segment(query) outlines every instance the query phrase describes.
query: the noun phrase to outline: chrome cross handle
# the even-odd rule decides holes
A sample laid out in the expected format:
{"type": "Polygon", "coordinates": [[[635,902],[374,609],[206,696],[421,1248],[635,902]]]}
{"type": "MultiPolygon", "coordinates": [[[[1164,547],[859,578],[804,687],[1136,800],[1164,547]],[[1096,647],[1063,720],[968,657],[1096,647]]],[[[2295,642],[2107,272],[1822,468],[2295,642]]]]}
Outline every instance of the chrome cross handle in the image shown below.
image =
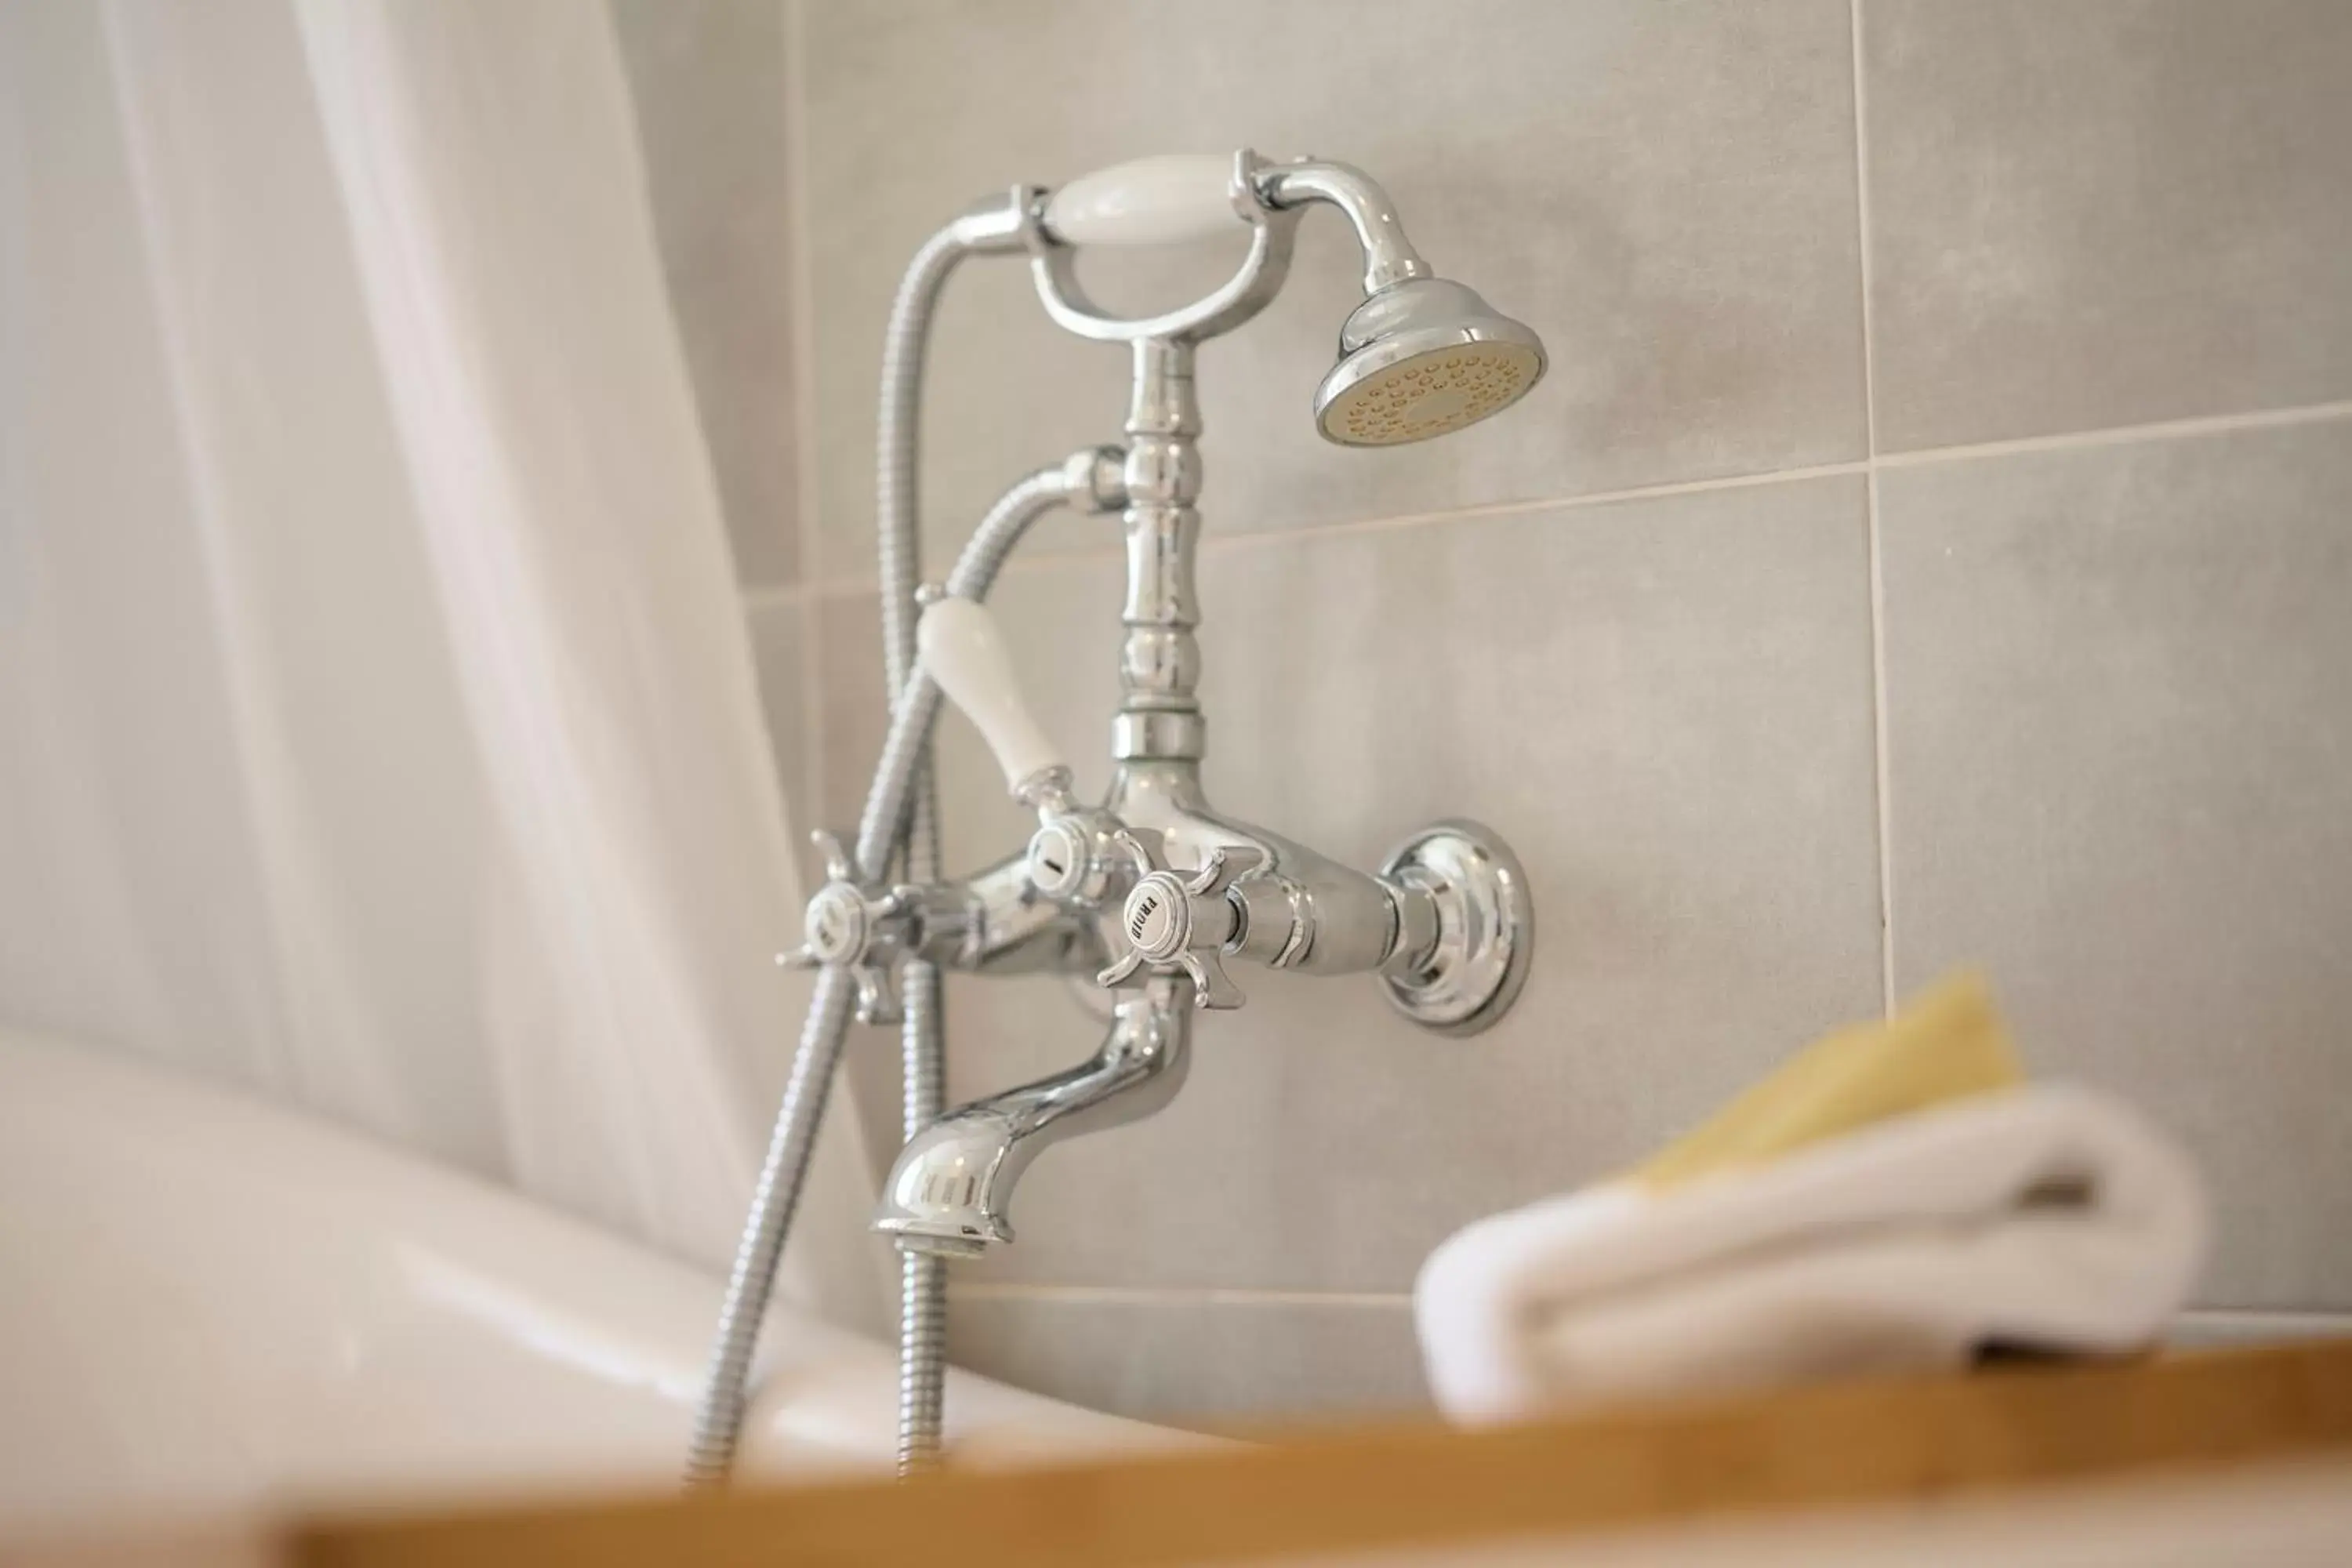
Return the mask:
{"type": "Polygon", "coordinates": [[[1246,927],[1243,906],[1227,895],[1234,880],[1259,867],[1263,858],[1257,850],[1213,848],[1199,869],[1189,875],[1171,870],[1136,834],[1122,828],[1112,836],[1139,874],[1125,902],[1119,928],[1130,944],[1128,953],[1097,976],[1098,985],[1118,987],[1142,970],[1163,974],[1183,972],[1193,983],[1196,1007],[1225,1010],[1241,1006],[1246,998],[1225,973],[1219,954],[1239,942],[1246,927]]]}
{"type": "Polygon", "coordinates": [[[809,900],[803,914],[803,945],[777,956],[778,965],[793,968],[839,967],[847,971],[857,991],[856,1017],[865,1024],[897,1022],[896,986],[888,982],[893,962],[913,944],[919,900],[917,889],[872,887],[860,883],[855,860],[836,836],[820,829],[810,836],[824,858],[827,879],[809,900]]]}

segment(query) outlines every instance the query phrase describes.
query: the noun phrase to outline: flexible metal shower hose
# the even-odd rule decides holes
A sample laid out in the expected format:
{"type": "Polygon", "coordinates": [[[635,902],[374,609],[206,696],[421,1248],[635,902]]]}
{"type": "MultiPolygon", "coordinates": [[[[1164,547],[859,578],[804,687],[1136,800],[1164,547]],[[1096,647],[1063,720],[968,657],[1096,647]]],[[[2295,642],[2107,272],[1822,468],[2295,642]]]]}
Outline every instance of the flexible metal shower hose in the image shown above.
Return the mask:
{"type": "MultiPolygon", "coordinates": [[[[688,1485],[716,1485],[729,1475],[740,1440],[751,1358],[845,1035],[851,990],[847,976],[830,967],[820,973],[728,1287],[687,1467],[688,1485]]],[[[901,838],[941,698],[935,683],[915,673],[903,680],[861,816],[855,853],[862,877],[877,877],[901,838]]],[[[911,1435],[916,1463],[937,1452],[945,1365],[944,1299],[935,1258],[921,1258],[935,1267],[927,1279],[902,1274],[902,1296],[921,1286],[921,1301],[902,1300],[900,1445],[902,1468],[908,1463],[911,1435]]],[[[1019,481],[991,508],[961,554],[945,584],[955,595],[983,599],[1013,547],[1038,518],[1072,497],[1075,481],[1068,465],[1037,471],[1019,481]]],[[[938,1115],[939,1075],[934,1064],[927,1091],[938,1115]]],[[[906,1097],[910,1117],[918,1103],[911,1080],[906,1097]]]]}
{"type": "MultiPolygon", "coordinates": [[[[687,1468],[689,1486],[724,1479],[738,1447],[751,1358],[840,1053],[847,1016],[843,978],[829,972],[819,978],[731,1276],[687,1468]]],[[[936,233],[910,259],[886,324],[877,416],[877,510],[880,612],[887,690],[895,700],[904,692],[913,652],[913,592],[919,569],[919,538],[916,527],[917,445],[924,350],[940,291],[970,248],[953,224],[936,233]]],[[[940,1382],[927,1368],[943,1358],[944,1285],[939,1268],[909,1255],[902,1271],[900,1464],[919,1463],[925,1389],[940,1382]]],[[[894,849],[904,845],[909,877],[936,877],[935,807],[919,745],[907,757],[908,776],[892,794],[912,790],[913,806],[901,837],[899,810],[890,810],[873,837],[862,826],[855,855],[861,880],[886,876],[894,849]]],[[[902,981],[902,1052],[908,1121],[940,1099],[939,981],[932,965],[908,964],[902,981]]],[[[867,805],[891,782],[878,767],[867,805]]],[[[935,1450],[938,1397],[928,1418],[935,1450]]]]}
{"type": "MultiPolygon", "coordinates": [[[[887,690],[894,699],[905,689],[915,655],[914,600],[920,559],[918,454],[924,349],[940,290],[966,251],[951,226],[925,245],[910,264],[893,305],[886,334],[877,421],[877,509],[879,591],[887,690]]],[[[929,1466],[936,1458],[942,1423],[946,1319],[944,1265],[939,1258],[905,1251],[901,1256],[898,1468],[902,1475],[929,1466]]],[[[901,973],[902,1137],[909,1141],[942,1111],[944,1096],[943,990],[937,966],[918,957],[903,963],[901,973]]],[[[918,885],[936,882],[940,875],[936,787],[926,748],[913,760],[912,792],[904,840],[906,878],[918,885]]]]}

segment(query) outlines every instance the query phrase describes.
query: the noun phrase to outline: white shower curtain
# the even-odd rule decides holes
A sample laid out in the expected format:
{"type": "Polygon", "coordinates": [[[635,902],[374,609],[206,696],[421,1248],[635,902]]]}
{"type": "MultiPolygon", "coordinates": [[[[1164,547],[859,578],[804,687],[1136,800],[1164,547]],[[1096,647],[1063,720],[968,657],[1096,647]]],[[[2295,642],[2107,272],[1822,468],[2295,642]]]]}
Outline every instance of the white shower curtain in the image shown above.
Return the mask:
{"type": "MultiPolygon", "coordinates": [[[[730,1254],[806,988],[770,962],[797,929],[798,894],[712,484],[658,274],[627,99],[603,6],[582,0],[11,0],[0,8],[0,1023],[228,1078],[507,1181],[566,1208],[716,1267],[730,1254]]],[[[865,1239],[866,1173],[844,1114],[814,1172],[785,1289],[845,1321],[876,1323],[886,1262],[865,1239]]]]}

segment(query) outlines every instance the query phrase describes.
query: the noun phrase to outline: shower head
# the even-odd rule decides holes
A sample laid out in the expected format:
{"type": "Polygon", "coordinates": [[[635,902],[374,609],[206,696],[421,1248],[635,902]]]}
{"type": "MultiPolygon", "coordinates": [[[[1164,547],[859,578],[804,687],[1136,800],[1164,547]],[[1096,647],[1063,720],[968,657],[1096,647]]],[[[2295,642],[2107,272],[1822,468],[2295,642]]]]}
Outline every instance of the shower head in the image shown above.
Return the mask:
{"type": "Polygon", "coordinates": [[[1387,446],[1422,440],[1465,427],[1513,404],[1535,384],[1547,367],[1543,346],[1532,329],[1498,312],[1473,289],[1438,277],[1408,241],[1388,193],[1360,170],[1341,163],[1312,161],[1265,167],[1257,186],[1270,206],[1289,209],[1314,201],[1339,208],[1354,228],[1364,256],[1364,299],[1341,326],[1339,362],[1319,384],[1313,402],[1317,426],[1326,439],[1347,446],[1387,446]]]}
{"type": "Polygon", "coordinates": [[[1318,428],[1326,438],[1345,446],[1391,446],[1450,433],[1502,410],[1528,393],[1547,368],[1544,348],[1532,329],[1497,311],[1466,286],[1438,278],[1409,242],[1387,192],[1362,171],[1344,163],[1309,159],[1273,164],[1244,149],[1234,155],[1180,155],[1139,160],[1075,180],[1044,200],[1037,220],[1045,242],[1034,263],[1039,292],[1052,319],[1084,336],[1130,341],[1157,337],[1189,343],[1232,329],[1256,313],[1278,289],[1289,261],[1291,225],[1309,203],[1334,205],[1349,221],[1362,250],[1364,299],[1342,325],[1339,363],[1320,382],[1313,404],[1318,428]],[[1255,230],[1251,258],[1227,286],[1182,310],[1136,321],[1109,318],[1087,304],[1072,271],[1069,247],[1154,244],[1215,236],[1240,219],[1255,230]]]}
{"type": "Polygon", "coordinates": [[[1499,412],[1526,394],[1543,374],[1547,360],[1539,338],[1526,325],[1500,314],[1466,286],[1431,276],[1395,282],[1375,291],[1348,317],[1340,334],[1340,360],[1318,388],[1313,404],[1318,427],[1327,440],[1359,447],[1403,444],[1450,433],[1499,412]]]}

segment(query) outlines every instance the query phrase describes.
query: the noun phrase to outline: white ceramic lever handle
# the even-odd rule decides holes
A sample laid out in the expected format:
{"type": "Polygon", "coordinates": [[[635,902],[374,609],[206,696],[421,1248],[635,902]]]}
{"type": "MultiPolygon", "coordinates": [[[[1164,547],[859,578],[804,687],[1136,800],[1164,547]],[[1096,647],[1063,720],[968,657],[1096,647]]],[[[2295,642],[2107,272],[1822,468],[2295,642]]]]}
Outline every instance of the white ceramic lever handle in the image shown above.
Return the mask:
{"type": "Polygon", "coordinates": [[[998,622],[985,607],[967,597],[945,597],[926,607],[916,627],[919,666],[978,728],[1005,774],[1008,789],[1015,790],[1043,770],[1066,764],[1024,703],[998,622]]]}
{"type": "Polygon", "coordinates": [[[1168,154],[1140,159],[1088,174],[1062,186],[1049,198],[1044,216],[1045,227],[1056,238],[1069,245],[1150,245],[1213,237],[1231,232],[1243,220],[1233,201],[1234,154],[1168,154]]]}

